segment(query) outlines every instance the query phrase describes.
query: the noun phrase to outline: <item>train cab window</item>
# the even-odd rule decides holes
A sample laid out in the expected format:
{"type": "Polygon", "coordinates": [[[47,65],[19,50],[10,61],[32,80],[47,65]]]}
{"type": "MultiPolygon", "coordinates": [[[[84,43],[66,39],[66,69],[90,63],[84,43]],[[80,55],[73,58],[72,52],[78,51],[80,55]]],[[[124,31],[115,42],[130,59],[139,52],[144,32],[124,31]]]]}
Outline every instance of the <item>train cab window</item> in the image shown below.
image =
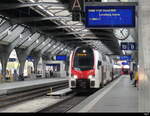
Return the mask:
{"type": "Polygon", "coordinates": [[[94,54],[92,50],[93,49],[81,48],[77,50],[75,54],[74,61],[74,68],[80,70],[80,71],[89,70],[93,69],[94,63],[94,54]]]}

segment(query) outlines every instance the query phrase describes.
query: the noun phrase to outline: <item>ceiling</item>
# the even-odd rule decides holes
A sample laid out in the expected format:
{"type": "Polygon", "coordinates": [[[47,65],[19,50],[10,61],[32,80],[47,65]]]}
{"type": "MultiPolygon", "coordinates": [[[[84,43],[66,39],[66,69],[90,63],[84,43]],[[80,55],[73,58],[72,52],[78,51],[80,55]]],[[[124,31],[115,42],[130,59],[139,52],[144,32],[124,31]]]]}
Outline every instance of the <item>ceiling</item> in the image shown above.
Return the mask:
{"type": "Polygon", "coordinates": [[[72,21],[72,14],[69,10],[69,0],[10,0],[1,0],[0,3],[0,16],[1,14],[0,22],[0,26],[4,26],[4,23],[9,22],[8,27],[4,30],[0,31],[1,32],[0,37],[0,44],[4,45],[8,45],[16,40],[18,37],[21,38],[18,43],[15,47],[16,48],[26,49],[29,48],[33,51],[35,52],[37,51],[41,51],[41,53],[46,55],[51,53],[52,55],[57,54],[66,54],[78,46],[87,45],[99,50],[100,51],[105,54],[111,54],[120,55],[123,53],[120,49],[118,41],[113,35],[113,30],[111,29],[88,29],[85,27],[85,23],[84,21],[78,22],[80,21],[72,21]],[[14,35],[13,37],[10,35],[14,35]]]}

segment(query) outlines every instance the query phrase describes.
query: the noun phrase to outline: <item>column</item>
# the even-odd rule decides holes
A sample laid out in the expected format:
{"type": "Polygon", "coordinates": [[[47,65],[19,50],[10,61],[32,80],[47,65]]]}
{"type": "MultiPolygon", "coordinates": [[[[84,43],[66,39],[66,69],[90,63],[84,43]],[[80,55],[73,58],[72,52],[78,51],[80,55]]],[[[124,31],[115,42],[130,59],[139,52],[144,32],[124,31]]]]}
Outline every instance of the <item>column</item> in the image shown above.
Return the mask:
{"type": "Polygon", "coordinates": [[[139,17],[139,26],[138,31],[139,39],[138,44],[139,42],[139,111],[142,112],[150,112],[150,6],[150,0],[139,0],[139,17]]]}

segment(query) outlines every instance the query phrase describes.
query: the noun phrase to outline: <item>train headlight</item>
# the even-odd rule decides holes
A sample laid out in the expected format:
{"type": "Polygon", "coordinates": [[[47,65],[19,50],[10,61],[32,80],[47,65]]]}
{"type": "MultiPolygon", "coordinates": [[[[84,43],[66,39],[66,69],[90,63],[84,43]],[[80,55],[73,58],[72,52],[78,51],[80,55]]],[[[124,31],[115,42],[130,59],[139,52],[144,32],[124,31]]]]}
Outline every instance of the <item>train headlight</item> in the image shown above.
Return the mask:
{"type": "Polygon", "coordinates": [[[79,77],[76,75],[74,75],[73,78],[76,79],[79,77]]]}
{"type": "Polygon", "coordinates": [[[88,79],[92,79],[93,77],[94,76],[90,75],[89,74],[88,79]]]}

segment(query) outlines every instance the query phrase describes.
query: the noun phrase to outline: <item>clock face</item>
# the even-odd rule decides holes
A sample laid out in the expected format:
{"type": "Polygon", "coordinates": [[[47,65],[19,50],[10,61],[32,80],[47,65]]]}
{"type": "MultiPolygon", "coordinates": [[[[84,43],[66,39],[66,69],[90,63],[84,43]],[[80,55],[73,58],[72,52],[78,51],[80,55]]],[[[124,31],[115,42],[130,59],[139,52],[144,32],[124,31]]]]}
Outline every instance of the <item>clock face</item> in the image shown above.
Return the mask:
{"type": "Polygon", "coordinates": [[[129,30],[125,28],[121,28],[119,29],[114,29],[113,34],[114,32],[114,36],[120,40],[124,40],[128,38],[129,34],[129,30]]]}

